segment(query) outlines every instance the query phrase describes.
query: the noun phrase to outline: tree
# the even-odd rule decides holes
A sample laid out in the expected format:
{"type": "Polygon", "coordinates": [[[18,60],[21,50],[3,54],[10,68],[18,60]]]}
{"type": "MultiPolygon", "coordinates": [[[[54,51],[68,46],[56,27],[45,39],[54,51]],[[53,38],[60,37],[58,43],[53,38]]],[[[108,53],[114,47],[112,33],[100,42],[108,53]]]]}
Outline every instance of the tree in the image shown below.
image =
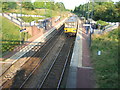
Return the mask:
{"type": "Polygon", "coordinates": [[[111,22],[115,21],[119,22],[120,20],[120,13],[119,15],[120,9],[120,1],[114,4],[113,2],[94,2],[94,6],[93,5],[92,3],[87,3],[83,5],[79,5],[78,7],[75,7],[74,12],[75,13],[78,15],[83,16],[87,18],[87,16],[88,14],[90,18],[93,14],[93,17],[91,17],[95,20],[112,21],[111,22]],[[94,7],[94,9],[92,8],[94,7]],[[93,13],[94,11],[94,15],[93,13]]]}
{"type": "Polygon", "coordinates": [[[60,7],[63,12],[65,9],[65,7],[63,3],[61,1],[60,3],[60,7]]]}
{"type": "Polygon", "coordinates": [[[30,2],[23,2],[22,5],[22,7],[28,10],[34,10],[34,7],[32,3],[30,2]]]}
{"type": "Polygon", "coordinates": [[[34,7],[37,8],[45,8],[44,2],[34,2],[34,7]]]}
{"type": "Polygon", "coordinates": [[[17,5],[16,2],[3,2],[2,5],[2,10],[5,11],[12,9],[16,9],[17,5]]]}
{"type": "Polygon", "coordinates": [[[55,2],[57,3],[52,2],[34,2],[34,7],[37,8],[45,8],[55,10],[63,10],[61,11],[65,10],[65,7],[63,3],[61,2],[55,2]],[[44,4],[46,3],[46,5],[44,4]]]}

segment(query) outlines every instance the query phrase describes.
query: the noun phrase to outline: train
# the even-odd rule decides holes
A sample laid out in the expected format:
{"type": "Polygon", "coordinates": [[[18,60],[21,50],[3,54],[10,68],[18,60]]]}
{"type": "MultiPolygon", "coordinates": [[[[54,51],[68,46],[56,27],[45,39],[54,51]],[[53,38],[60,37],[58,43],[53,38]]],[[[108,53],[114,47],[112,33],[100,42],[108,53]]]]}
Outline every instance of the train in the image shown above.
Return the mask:
{"type": "Polygon", "coordinates": [[[65,21],[64,26],[64,33],[68,36],[76,36],[77,31],[78,27],[78,20],[76,15],[74,15],[70,17],[65,21]]]}

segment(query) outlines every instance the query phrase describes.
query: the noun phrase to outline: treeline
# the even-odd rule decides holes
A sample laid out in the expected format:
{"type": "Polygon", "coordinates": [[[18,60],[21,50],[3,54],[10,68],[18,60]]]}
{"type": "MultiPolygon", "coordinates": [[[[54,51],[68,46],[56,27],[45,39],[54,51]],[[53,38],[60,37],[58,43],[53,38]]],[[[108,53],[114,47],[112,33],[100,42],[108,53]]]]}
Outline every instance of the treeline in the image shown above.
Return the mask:
{"type": "Polygon", "coordinates": [[[61,2],[55,2],[57,3],[53,2],[33,2],[35,3],[27,2],[22,2],[22,5],[21,3],[17,2],[19,3],[15,2],[2,2],[2,10],[3,12],[6,11],[13,9],[16,9],[21,7],[21,4],[23,9],[24,8],[30,10],[39,9],[37,8],[42,9],[46,9],[44,8],[54,10],[59,10],[64,11],[65,9],[65,7],[63,3],[61,2]]]}
{"type": "Polygon", "coordinates": [[[61,2],[55,2],[57,3],[53,2],[45,2],[47,3],[43,2],[34,2],[34,7],[37,8],[45,8],[55,10],[60,10],[58,9],[63,10],[65,10],[65,7],[63,3],[61,2]]]}
{"type": "Polygon", "coordinates": [[[111,22],[119,22],[120,20],[120,1],[115,3],[113,2],[96,2],[92,3],[92,2],[81,5],[77,7],[76,6],[73,12],[80,16],[83,16],[87,18],[93,18],[95,21],[100,20],[111,22]]]}

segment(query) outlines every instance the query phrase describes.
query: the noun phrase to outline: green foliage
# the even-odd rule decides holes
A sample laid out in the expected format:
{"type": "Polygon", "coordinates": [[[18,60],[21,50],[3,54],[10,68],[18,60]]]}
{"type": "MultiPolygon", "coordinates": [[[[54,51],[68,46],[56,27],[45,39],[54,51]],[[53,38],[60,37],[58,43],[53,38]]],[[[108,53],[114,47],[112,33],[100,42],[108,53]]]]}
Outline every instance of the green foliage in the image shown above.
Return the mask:
{"type": "Polygon", "coordinates": [[[28,10],[34,10],[34,7],[32,3],[30,2],[24,2],[23,4],[22,2],[22,7],[28,10]]]}
{"type": "Polygon", "coordinates": [[[15,46],[14,44],[19,44],[19,42],[10,42],[11,40],[19,40],[19,30],[21,29],[16,26],[8,20],[6,18],[2,17],[2,37],[1,38],[3,40],[2,42],[2,47],[0,48],[0,51],[2,49],[2,51],[3,53],[10,50],[13,50],[13,48],[15,46]],[[4,41],[4,40],[8,40],[8,41],[4,41]],[[12,46],[10,44],[12,44],[12,46]],[[6,44],[4,45],[4,44],[6,44]],[[9,25],[9,26],[8,25],[9,25]],[[8,42],[9,41],[9,42],[8,42]]]}
{"type": "MultiPolygon", "coordinates": [[[[36,15],[40,15],[48,17],[53,17],[59,15],[65,11],[65,7],[63,3],[61,2],[56,2],[58,3],[52,2],[46,2],[46,4],[45,6],[45,2],[33,2],[35,3],[27,2],[21,2],[23,3],[17,2],[3,2],[2,7],[2,8],[4,12],[15,13],[21,13],[21,9],[22,11],[22,14],[36,15]],[[23,6],[20,5],[21,3],[22,5],[23,6]],[[22,7],[22,9],[20,8],[22,7]]],[[[28,20],[29,23],[31,20],[28,20]]],[[[27,21],[26,19],[25,21],[27,21]]]]}
{"type": "Polygon", "coordinates": [[[20,28],[19,28],[12,23],[8,20],[6,18],[2,17],[2,39],[9,40],[18,40],[19,38],[19,32],[20,28]],[[9,25],[9,26],[8,27],[8,25],[9,25]]]}
{"type": "Polygon", "coordinates": [[[39,20],[40,19],[45,19],[41,17],[27,17],[23,16],[25,17],[21,17],[22,20],[26,22],[30,22],[39,20]]]}
{"type": "Polygon", "coordinates": [[[34,2],[34,7],[37,8],[45,8],[44,2],[34,2]]]}
{"type": "Polygon", "coordinates": [[[46,18],[52,17],[51,10],[49,10],[48,12],[47,10],[45,17],[48,17],[46,18]]]}
{"type": "Polygon", "coordinates": [[[17,6],[18,5],[14,2],[3,2],[2,5],[2,10],[5,11],[12,9],[15,9],[17,6]]]}
{"type": "Polygon", "coordinates": [[[34,2],[34,7],[37,8],[43,8],[55,10],[63,10],[61,11],[65,10],[65,7],[63,3],[59,2],[56,3],[52,2],[34,2]]]}
{"type": "MultiPolygon", "coordinates": [[[[3,53],[7,51],[12,51],[13,50],[15,46],[20,44],[20,31],[19,33],[20,28],[15,25],[9,21],[9,20],[4,17],[1,17],[2,21],[0,24],[2,25],[2,36],[0,36],[0,37],[2,40],[2,48],[1,46],[0,51],[4,52],[3,53]],[[13,42],[14,41],[16,42],[13,42]]],[[[30,35],[27,36],[30,37],[30,35]]]]}
{"type": "Polygon", "coordinates": [[[74,12],[75,13],[80,16],[83,16],[87,18],[88,17],[92,18],[97,21],[98,20],[100,20],[112,22],[119,22],[120,20],[120,16],[119,11],[120,13],[120,6],[119,8],[120,4],[120,1],[114,4],[113,2],[96,2],[92,3],[92,2],[84,4],[85,5],[81,5],[77,7],[75,7],[74,12]]]}
{"type": "Polygon", "coordinates": [[[118,7],[120,11],[120,0],[118,3],[117,1],[115,5],[117,9],[118,7]]]}
{"type": "Polygon", "coordinates": [[[104,21],[100,20],[99,21],[98,19],[97,24],[103,25],[101,26],[105,26],[109,24],[108,23],[104,21]]]}
{"type": "Polygon", "coordinates": [[[3,11],[8,10],[8,3],[4,2],[2,4],[2,9],[3,11]]]}
{"type": "Polygon", "coordinates": [[[100,17],[101,20],[110,21],[114,21],[118,20],[116,16],[116,13],[119,13],[117,12],[116,11],[115,6],[113,3],[114,2],[105,2],[100,5],[98,5],[95,7],[94,18],[96,20],[98,20],[100,17]]]}
{"type": "Polygon", "coordinates": [[[101,20],[98,20],[97,23],[98,27],[100,25],[99,29],[102,29],[100,30],[105,29],[105,26],[109,25],[110,24],[106,22],[101,20]]]}
{"type": "Polygon", "coordinates": [[[118,86],[118,44],[119,40],[118,35],[118,29],[115,29],[115,30],[108,33],[106,33],[103,35],[94,35],[92,38],[91,54],[92,62],[93,64],[96,77],[97,88],[118,88],[119,84],[118,86]],[[99,50],[101,51],[101,55],[99,56],[97,55],[97,51],[99,50]]]}

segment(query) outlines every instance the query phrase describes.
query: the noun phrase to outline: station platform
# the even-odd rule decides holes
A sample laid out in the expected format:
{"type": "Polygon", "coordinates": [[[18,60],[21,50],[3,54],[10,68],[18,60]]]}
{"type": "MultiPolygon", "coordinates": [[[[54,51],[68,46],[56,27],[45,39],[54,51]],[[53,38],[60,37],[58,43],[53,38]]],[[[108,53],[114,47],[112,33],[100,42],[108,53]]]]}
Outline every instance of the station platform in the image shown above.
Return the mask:
{"type": "Polygon", "coordinates": [[[91,62],[90,57],[90,53],[89,49],[88,42],[87,40],[89,35],[85,34],[85,30],[83,26],[82,27],[82,22],[79,20],[78,32],[77,33],[74,47],[72,56],[69,70],[67,81],[66,88],[95,88],[95,83],[94,72],[94,68],[93,70],[91,62]]]}

